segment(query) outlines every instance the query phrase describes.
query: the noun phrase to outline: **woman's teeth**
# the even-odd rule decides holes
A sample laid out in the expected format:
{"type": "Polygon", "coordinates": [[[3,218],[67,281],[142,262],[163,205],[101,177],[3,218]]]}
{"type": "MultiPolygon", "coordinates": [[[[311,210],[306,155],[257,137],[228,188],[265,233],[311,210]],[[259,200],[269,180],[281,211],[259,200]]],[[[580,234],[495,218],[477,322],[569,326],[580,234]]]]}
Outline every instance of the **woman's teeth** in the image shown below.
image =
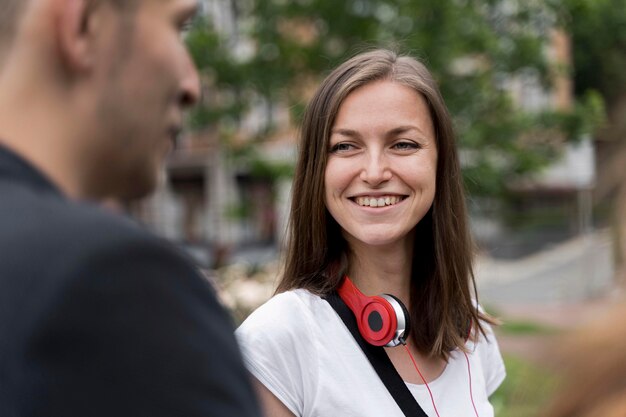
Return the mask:
{"type": "Polygon", "coordinates": [[[356,197],[355,200],[358,205],[368,207],[380,207],[393,205],[403,200],[404,197],[396,196],[384,196],[380,197],[356,197]]]}

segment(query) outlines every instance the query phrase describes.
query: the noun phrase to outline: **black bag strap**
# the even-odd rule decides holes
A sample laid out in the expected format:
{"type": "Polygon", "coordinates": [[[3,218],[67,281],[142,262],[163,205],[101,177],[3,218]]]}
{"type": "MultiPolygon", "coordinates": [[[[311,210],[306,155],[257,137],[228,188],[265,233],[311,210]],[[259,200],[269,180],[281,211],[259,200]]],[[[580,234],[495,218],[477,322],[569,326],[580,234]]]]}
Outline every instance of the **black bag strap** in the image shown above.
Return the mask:
{"type": "Polygon", "coordinates": [[[374,346],[366,342],[361,335],[359,331],[355,316],[335,290],[323,298],[330,304],[340,317],[355,339],[363,351],[384,384],[406,417],[427,417],[426,413],[421,408],[396,370],[386,353],[383,347],[374,346]]]}

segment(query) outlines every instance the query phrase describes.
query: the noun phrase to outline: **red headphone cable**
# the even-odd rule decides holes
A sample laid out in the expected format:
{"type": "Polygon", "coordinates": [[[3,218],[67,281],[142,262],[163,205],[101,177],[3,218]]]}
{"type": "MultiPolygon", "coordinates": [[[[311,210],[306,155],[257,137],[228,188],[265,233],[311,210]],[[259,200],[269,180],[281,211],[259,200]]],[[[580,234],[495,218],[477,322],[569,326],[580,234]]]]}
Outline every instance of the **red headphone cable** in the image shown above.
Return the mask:
{"type": "Polygon", "coordinates": [[[414,366],[426,387],[428,391],[437,417],[440,417],[437,408],[435,404],[434,398],[429,386],[419,369],[414,358],[409,349],[406,343],[402,343],[406,350],[414,366]]]}
{"type": "MultiPolygon", "coordinates": [[[[435,404],[434,397],[431,390],[429,386],[419,369],[414,358],[405,342],[403,344],[415,368],[427,389],[429,393],[433,407],[437,416],[440,417],[437,408],[435,404]]],[[[476,406],[473,399],[472,383],[471,376],[471,368],[468,356],[466,352],[463,352],[467,363],[468,368],[469,382],[470,398],[476,417],[479,417],[476,406]]]]}

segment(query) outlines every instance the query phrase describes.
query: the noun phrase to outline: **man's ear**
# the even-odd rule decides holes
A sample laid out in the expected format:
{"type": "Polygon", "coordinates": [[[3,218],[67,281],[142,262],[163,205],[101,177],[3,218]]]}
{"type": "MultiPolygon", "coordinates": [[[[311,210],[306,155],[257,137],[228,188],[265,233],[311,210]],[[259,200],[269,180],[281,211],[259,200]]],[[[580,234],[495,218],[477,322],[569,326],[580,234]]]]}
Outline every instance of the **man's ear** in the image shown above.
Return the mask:
{"type": "Polygon", "coordinates": [[[55,31],[59,51],[65,64],[69,70],[81,72],[89,70],[94,64],[94,55],[96,52],[96,34],[98,27],[98,6],[96,6],[94,0],[56,0],[57,5],[55,27],[55,31]]]}

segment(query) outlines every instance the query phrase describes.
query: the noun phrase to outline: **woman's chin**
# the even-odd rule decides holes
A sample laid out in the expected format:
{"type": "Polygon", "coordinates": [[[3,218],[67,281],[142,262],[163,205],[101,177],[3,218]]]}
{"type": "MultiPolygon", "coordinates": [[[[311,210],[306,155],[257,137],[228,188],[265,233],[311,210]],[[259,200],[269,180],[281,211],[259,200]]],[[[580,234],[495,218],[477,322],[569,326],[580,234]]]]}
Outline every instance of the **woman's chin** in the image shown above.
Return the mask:
{"type": "Polygon", "coordinates": [[[403,243],[407,235],[402,236],[394,235],[388,233],[360,233],[347,237],[348,242],[352,245],[364,246],[379,247],[391,246],[403,243]]]}

